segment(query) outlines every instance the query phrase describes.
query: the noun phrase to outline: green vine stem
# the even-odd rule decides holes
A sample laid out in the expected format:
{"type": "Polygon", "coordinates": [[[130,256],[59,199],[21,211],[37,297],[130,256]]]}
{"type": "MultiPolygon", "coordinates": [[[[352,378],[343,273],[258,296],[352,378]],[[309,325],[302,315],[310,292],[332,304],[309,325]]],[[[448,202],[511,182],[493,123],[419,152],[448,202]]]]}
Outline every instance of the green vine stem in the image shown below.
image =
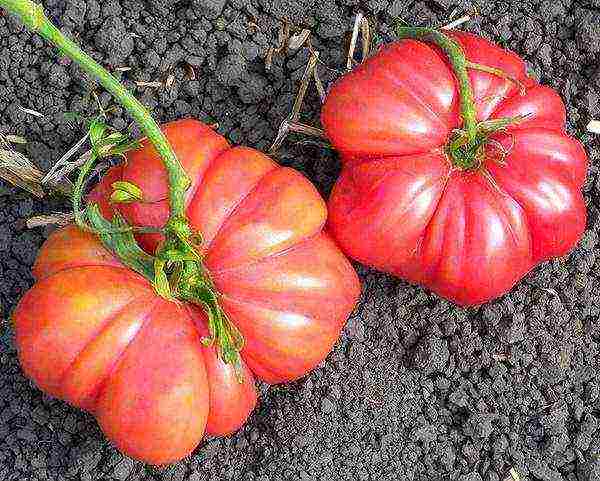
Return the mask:
{"type": "Polygon", "coordinates": [[[496,131],[505,129],[509,126],[523,121],[528,116],[519,116],[478,123],[477,118],[474,95],[468,74],[468,69],[477,69],[506,79],[515,82],[523,93],[524,88],[520,82],[498,69],[470,62],[466,57],[459,43],[443,32],[435,29],[424,27],[413,27],[400,24],[396,27],[397,36],[401,39],[411,39],[433,43],[439,47],[446,55],[451,65],[456,78],[460,101],[460,111],[463,123],[461,128],[457,130],[446,149],[447,153],[455,166],[462,170],[470,170],[478,168],[482,165],[484,158],[489,135],[496,131]]]}
{"type": "MultiPolygon", "coordinates": [[[[143,228],[128,226],[123,218],[117,215],[112,223],[103,218],[96,205],[88,205],[85,210],[86,220],[81,211],[81,201],[85,179],[98,156],[93,154],[80,171],[73,203],[78,225],[92,229],[109,249],[127,265],[150,280],[158,294],[170,299],[178,298],[199,305],[207,314],[210,337],[202,341],[209,344],[216,343],[221,359],[238,367],[238,377],[241,381],[239,352],[243,346],[243,339],[220,306],[217,292],[209,277],[195,248],[198,241],[198,234],[192,231],[185,210],[185,193],[190,188],[191,182],[168,141],[148,111],[122,84],[67,37],[47,18],[41,5],[29,0],[0,0],[0,7],[19,18],[24,25],[56,46],[62,54],[72,59],[116,98],[136,122],[160,155],[168,175],[169,191],[169,217],[163,229],[164,240],[153,257],[145,252],[136,244],[133,232],[141,232],[143,228]]],[[[143,193],[135,191],[135,186],[122,184],[115,188],[120,192],[111,200],[122,201],[133,201],[143,193]]]]}
{"type": "Polygon", "coordinates": [[[136,122],[160,155],[168,172],[169,188],[170,220],[167,225],[176,224],[181,228],[181,223],[185,222],[185,193],[191,184],[189,179],[166,138],[144,105],[140,102],[114,77],[88,55],[76,44],[68,38],[47,18],[41,5],[29,0],[0,0],[0,6],[16,16],[31,30],[44,38],[57,47],[62,54],[70,58],[95,79],[118,100],[136,122]]]}
{"type": "Polygon", "coordinates": [[[459,44],[450,37],[438,30],[424,27],[418,27],[398,26],[396,30],[398,37],[402,39],[407,39],[424,40],[433,43],[442,49],[447,56],[453,68],[458,84],[458,88],[460,96],[460,108],[463,121],[463,129],[466,133],[468,142],[473,142],[477,134],[477,125],[474,94],[470,82],[467,68],[468,62],[459,44]]]}

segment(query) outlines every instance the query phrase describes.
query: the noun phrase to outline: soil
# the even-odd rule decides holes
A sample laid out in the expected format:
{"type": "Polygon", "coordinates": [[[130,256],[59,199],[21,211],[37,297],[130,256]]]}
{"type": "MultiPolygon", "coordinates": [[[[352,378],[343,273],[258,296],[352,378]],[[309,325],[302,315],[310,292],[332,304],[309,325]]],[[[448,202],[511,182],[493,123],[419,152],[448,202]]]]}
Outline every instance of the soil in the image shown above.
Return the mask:
{"type": "MultiPolygon", "coordinates": [[[[600,179],[599,174],[600,138],[584,132],[589,119],[600,116],[600,2],[596,0],[523,0],[474,2],[375,0],[45,0],[48,14],[107,67],[130,67],[121,77],[162,122],[190,115],[219,125],[218,130],[232,141],[266,150],[290,109],[308,55],[305,50],[276,55],[268,72],[264,60],[268,47],[277,45],[278,27],[285,17],[294,25],[311,29],[314,46],[321,54],[320,74],[327,84],[343,69],[350,31],[358,9],[365,13],[376,30],[378,43],[389,39],[394,16],[416,25],[442,25],[456,6],[461,14],[475,3],[480,15],[465,28],[505,44],[526,58],[533,73],[561,93],[569,109],[569,131],[583,141],[592,159],[585,191],[589,217],[588,231],[571,256],[541,265],[505,297],[477,309],[461,309],[420,288],[356,264],[365,287],[362,299],[335,349],[322,366],[297,383],[261,388],[261,403],[242,430],[227,438],[205,440],[190,458],[170,467],[159,470],[125,458],[105,440],[92,417],[42,394],[20,372],[9,322],[4,321],[0,338],[0,480],[303,480],[424,480],[495,481],[506,479],[550,481],[600,480],[600,382],[597,375],[600,361],[600,179]],[[176,78],[170,88],[138,87],[134,81],[164,81],[171,73],[176,78]],[[186,62],[193,67],[197,79],[190,79],[186,62]]],[[[84,126],[64,118],[64,111],[87,115],[98,113],[92,84],[79,69],[5,15],[0,15],[0,130],[26,137],[24,152],[46,170],[83,135],[84,126]],[[26,115],[19,106],[40,111],[45,117],[26,115]]],[[[22,220],[34,214],[67,208],[61,199],[33,200],[30,195],[2,183],[0,187],[0,299],[5,320],[32,281],[30,268],[49,229],[23,230],[22,220]]],[[[303,138],[291,136],[279,151],[276,159],[304,171],[326,196],[339,170],[335,153],[303,138]]],[[[319,99],[312,88],[302,115],[303,122],[318,126],[319,99]]],[[[110,123],[124,129],[130,122],[119,108],[110,111],[110,123]]],[[[104,109],[113,105],[108,94],[98,93],[104,109]]]]}

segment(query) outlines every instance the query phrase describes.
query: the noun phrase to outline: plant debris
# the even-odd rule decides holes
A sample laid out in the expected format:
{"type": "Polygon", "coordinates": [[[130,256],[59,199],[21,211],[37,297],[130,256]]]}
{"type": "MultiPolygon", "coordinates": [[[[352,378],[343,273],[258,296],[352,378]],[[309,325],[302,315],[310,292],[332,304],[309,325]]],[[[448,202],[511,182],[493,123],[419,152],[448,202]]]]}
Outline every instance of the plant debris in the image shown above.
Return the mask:
{"type": "Polygon", "coordinates": [[[356,15],[348,52],[346,66],[347,70],[351,70],[355,65],[354,57],[358,36],[360,31],[362,38],[362,55],[360,63],[362,63],[370,56],[371,42],[371,35],[369,23],[366,17],[359,11],[356,15]]]}
{"type": "Polygon", "coordinates": [[[600,121],[598,120],[592,120],[588,123],[587,127],[587,131],[591,133],[598,134],[600,134],[600,121]]]}
{"type": "Polygon", "coordinates": [[[135,84],[139,87],[160,88],[164,87],[164,83],[157,81],[135,81],[135,84]]]}
{"type": "Polygon", "coordinates": [[[89,151],[74,162],[70,162],[71,158],[75,155],[86,142],[89,136],[89,133],[85,133],[87,134],[83,137],[62,156],[45,176],[41,181],[42,185],[55,183],[67,177],[68,174],[83,164],[86,160],[85,155],[89,156],[89,151]]]}
{"type": "MultiPolygon", "coordinates": [[[[280,124],[277,136],[270,148],[269,152],[274,153],[283,143],[289,133],[294,131],[325,138],[323,130],[300,123],[298,119],[311,78],[314,79],[319,57],[319,52],[311,48],[309,59],[300,83],[300,86],[294,101],[290,115],[280,124]]],[[[318,82],[324,94],[324,89],[319,78],[318,82]]]]}
{"type": "Polygon", "coordinates": [[[27,108],[20,106],[18,106],[18,109],[27,114],[37,117],[41,118],[45,115],[35,110],[27,108]]]}
{"type": "MultiPolygon", "coordinates": [[[[319,138],[327,139],[322,129],[305,124],[299,121],[300,114],[309,85],[313,81],[322,104],[326,99],[326,91],[318,72],[319,58],[319,52],[314,49],[311,40],[311,34],[308,29],[304,29],[290,37],[290,27],[288,22],[283,22],[279,31],[279,40],[278,47],[269,49],[265,61],[267,70],[270,68],[274,54],[283,52],[287,49],[297,49],[304,45],[310,53],[290,114],[280,124],[277,135],[269,150],[271,154],[275,153],[282,145],[291,131],[319,138]]],[[[347,70],[351,69],[355,62],[354,57],[359,31],[362,36],[362,55],[360,63],[364,62],[370,54],[372,36],[368,20],[360,11],[356,16],[347,56],[347,70]]]]}
{"type": "MultiPolygon", "coordinates": [[[[45,175],[36,165],[23,154],[13,149],[11,144],[18,143],[25,143],[26,141],[21,137],[13,135],[4,135],[0,134],[0,177],[15,186],[25,190],[38,198],[43,198],[47,192],[41,182],[45,175]]],[[[71,190],[72,186],[70,182],[60,181],[47,184],[50,189],[59,191],[64,194],[68,194],[71,190]]]]}
{"type": "Polygon", "coordinates": [[[74,213],[54,213],[50,214],[39,215],[28,218],[25,222],[27,228],[30,229],[50,225],[65,226],[72,223],[74,220],[74,213]]]}

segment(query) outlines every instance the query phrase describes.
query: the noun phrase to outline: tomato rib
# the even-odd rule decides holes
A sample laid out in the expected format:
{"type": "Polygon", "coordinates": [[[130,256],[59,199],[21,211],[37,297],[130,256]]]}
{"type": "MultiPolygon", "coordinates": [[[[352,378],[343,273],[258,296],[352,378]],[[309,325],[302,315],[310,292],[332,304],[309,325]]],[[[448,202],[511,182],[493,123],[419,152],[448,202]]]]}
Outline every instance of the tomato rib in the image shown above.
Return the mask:
{"type": "Polygon", "coordinates": [[[219,236],[224,227],[227,223],[236,213],[243,205],[246,200],[257,190],[260,184],[272,171],[272,170],[264,173],[245,194],[234,204],[217,229],[215,234],[205,246],[204,249],[205,251],[209,251],[214,242],[219,236]]]}
{"type": "MultiPolygon", "coordinates": [[[[86,403],[83,407],[91,411],[97,399],[100,395],[103,387],[112,375],[126,351],[131,344],[142,331],[146,324],[150,320],[153,309],[157,306],[159,299],[152,299],[150,304],[130,338],[127,342],[116,354],[106,370],[96,382],[92,389],[88,390],[88,394],[84,401],[86,403]]],[[[102,338],[104,333],[109,329],[116,320],[120,317],[135,303],[147,298],[147,293],[134,299],[108,318],[105,323],[79,352],[64,375],[63,383],[75,374],[74,370],[81,358],[87,351],[92,344],[96,343],[98,338],[102,338]]]]}

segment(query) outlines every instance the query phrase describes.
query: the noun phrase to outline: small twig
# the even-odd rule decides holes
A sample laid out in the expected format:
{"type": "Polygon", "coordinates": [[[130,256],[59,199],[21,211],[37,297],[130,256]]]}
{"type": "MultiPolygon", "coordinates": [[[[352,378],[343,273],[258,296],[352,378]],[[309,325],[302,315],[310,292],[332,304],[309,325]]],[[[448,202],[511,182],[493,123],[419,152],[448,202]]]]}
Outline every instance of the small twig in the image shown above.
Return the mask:
{"type": "Polygon", "coordinates": [[[314,67],[313,76],[315,83],[321,102],[322,103],[324,103],[326,96],[326,91],[319,75],[318,70],[318,64],[314,67]]]}
{"type": "Polygon", "coordinates": [[[27,228],[29,229],[51,225],[65,226],[73,222],[75,216],[71,213],[54,213],[56,214],[41,215],[35,216],[27,219],[25,223],[27,228]]]}
{"type": "Polygon", "coordinates": [[[441,27],[441,29],[448,30],[450,30],[455,28],[471,20],[473,16],[469,15],[464,15],[464,16],[449,23],[441,27]]]}
{"type": "Polygon", "coordinates": [[[560,300],[560,297],[557,291],[556,290],[551,288],[539,287],[540,290],[545,292],[560,300]]]}
{"type": "Polygon", "coordinates": [[[271,153],[275,152],[283,143],[289,133],[293,132],[320,138],[323,139],[327,139],[323,130],[300,122],[291,120],[288,118],[283,121],[279,127],[278,134],[270,149],[271,153]]]}
{"type": "Polygon", "coordinates": [[[311,77],[314,77],[314,70],[319,57],[319,52],[313,49],[310,56],[300,83],[300,86],[292,107],[291,113],[280,125],[277,136],[270,148],[270,153],[274,153],[283,143],[290,131],[290,124],[297,123],[311,77]]]}
{"type": "Polygon", "coordinates": [[[308,62],[301,80],[300,87],[297,95],[293,105],[292,112],[290,116],[290,120],[297,120],[310,82],[310,79],[313,75],[314,70],[319,57],[319,51],[313,50],[309,58],[308,62]]]}
{"type": "Polygon", "coordinates": [[[19,110],[27,114],[32,115],[36,117],[44,117],[44,114],[41,113],[32,109],[27,108],[20,106],[18,106],[19,110]]]}
{"type": "Polygon", "coordinates": [[[370,25],[366,17],[363,17],[361,23],[362,45],[362,55],[361,64],[370,56],[371,48],[371,44],[372,40],[371,35],[370,25]]]}
{"type": "Polygon", "coordinates": [[[361,12],[358,12],[355,18],[354,26],[353,28],[352,35],[348,51],[346,69],[351,70],[353,66],[354,51],[355,51],[359,30],[361,26],[363,15],[361,12]]]}
{"type": "MultiPolygon", "coordinates": [[[[74,145],[63,155],[43,178],[41,181],[43,185],[60,179],[65,177],[66,173],[62,173],[64,168],[70,165],[69,162],[70,160],[75,154],[85,143],[89,137],[89,133],[85,133],[87,134],[82,138],[74,145]]],[[[70,169],[67,173],[70,171],[74,169],[70,169]]]]}
{"type": "Polygon", "coordinates": [[[315,137],[319,137],[325,139],[327,139],[323,130],[300,122],[292,121],[287,124],[289,132],[294,132],[301,133],[315,137]]]}
{"type": "Polygon", "coordinates": [[[135,81],[135,84],[140,87],[144,87],[159,88],[163,87],[165,85],[161,82],[157,81],[145,82],[147,81],[135,81]]]}
{"type": "Polygon", "coordinates": [[[287,50],[289,40],[290,32],[290,26],[287,20],[285,18],[279,27],[277,47],[269,47],[265,59],[265,68],[268,72],[271,68],[274,55],[283,52],[285,53],[287,50]]]}
{"type": "Polygon", "coordinates": [[[282,145],[286,138],[289,132],[289,121],[290,120],[286,119],[280,124],[277,135],[270,148],[269,153],[273,154],[282,145]]]}

